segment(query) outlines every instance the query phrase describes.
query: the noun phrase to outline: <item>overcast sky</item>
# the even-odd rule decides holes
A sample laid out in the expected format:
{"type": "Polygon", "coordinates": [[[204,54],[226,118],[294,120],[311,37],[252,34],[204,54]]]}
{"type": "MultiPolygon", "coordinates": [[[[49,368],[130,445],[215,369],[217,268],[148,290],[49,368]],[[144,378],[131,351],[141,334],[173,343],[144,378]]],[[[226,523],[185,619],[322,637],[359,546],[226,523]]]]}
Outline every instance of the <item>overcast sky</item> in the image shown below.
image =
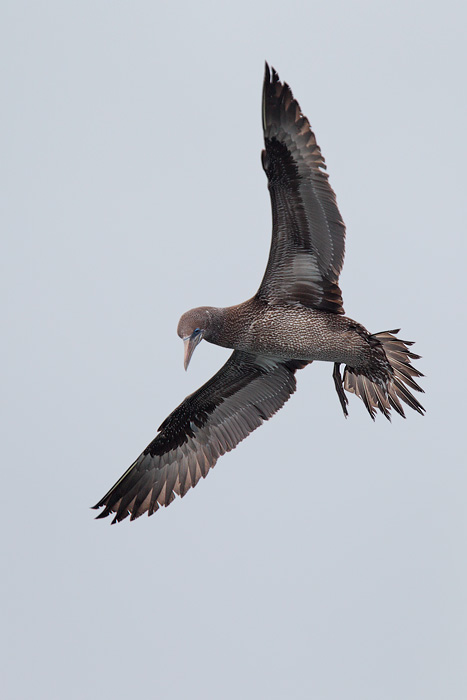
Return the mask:
{"type": "Polygon", "coordinates": [[[3,0],[0,24],[2,123],[3,318],[2,561],[2,696],[8,700],[155,697],[168,699],[463,700],[467,695],[467,620],[465,416],[466,100],[465,4],[461,2],[278,2],[274,0],[247,2],[28,2],[3,0]],[[341,281],[346,312],[375,332],[399,327],[421,356],[427,415],[372,422],[358,398],[350,397],[350,417],[345,421],[332,381],[332,365],[316,363],[298,374],[298,391],[281,412],[220,461],[204,482],[156,516],[112,527],[89,510],[153,438],[160,423],[180,401],[221,367],[229,352],[202,342],[186,374],[176,326],[181,312],[201,304],[221,306],[243,302],[257,290],[267,259],[271,229],[269,197],[259,158],[262,145],[260,102],[265,58],[289,82],[318,138],[347,228],[347,254],[341,281]]]}

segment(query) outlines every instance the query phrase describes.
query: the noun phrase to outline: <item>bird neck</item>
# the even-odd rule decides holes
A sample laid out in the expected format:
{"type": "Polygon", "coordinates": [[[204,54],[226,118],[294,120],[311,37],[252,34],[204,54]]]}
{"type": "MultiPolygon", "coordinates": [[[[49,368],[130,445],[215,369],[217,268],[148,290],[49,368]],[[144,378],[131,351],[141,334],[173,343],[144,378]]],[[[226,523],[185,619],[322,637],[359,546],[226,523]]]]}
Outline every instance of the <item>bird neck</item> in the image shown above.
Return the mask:
{"type": "Polygon", "coordinates": [[[250,314],[251,300],[235,306],[221,308],[214,308],[210,309],[210,329],[204,334],[205,339],[214,344],[228,348],[235,349],[248,324],[248,319],[250,314]]]}

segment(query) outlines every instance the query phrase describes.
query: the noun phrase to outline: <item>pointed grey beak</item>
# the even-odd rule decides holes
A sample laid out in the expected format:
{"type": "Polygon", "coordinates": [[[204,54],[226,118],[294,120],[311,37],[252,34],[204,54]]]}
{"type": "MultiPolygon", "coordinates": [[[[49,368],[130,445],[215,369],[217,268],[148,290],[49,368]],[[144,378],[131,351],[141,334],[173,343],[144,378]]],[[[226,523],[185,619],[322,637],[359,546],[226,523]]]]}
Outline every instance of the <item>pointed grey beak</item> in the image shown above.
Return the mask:
{"type": "Polygon", "coordinates": [[[184,367],[186,371],[187,369],[194,351],[197,346],[203,337],[203,332],[198,332],[184,339],[184,367]]]}

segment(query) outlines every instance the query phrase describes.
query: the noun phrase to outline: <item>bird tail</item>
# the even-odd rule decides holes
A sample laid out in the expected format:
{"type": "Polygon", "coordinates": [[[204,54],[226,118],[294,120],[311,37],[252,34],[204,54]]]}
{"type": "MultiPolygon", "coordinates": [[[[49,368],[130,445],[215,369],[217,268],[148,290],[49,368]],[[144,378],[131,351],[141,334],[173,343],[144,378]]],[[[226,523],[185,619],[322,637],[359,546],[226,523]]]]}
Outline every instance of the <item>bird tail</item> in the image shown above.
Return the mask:
{"type": "Polygon", "coordinates": [[[419,355],[412,353],[409,349],[413,342],[400,340],[395,336],[400,330],[394,330],[381,332],[370,336],[369,340],[372,347],[372,358],[368,366],[361,368],[353,368],[347,365],[341,378],[339,365],[335,363],[333,375],[337,391],[345,416],[349,415],[347,409],[348,399],[343,390],[356,394],[364,403],[373,421],[378,409],[390,421],[392,408],[403,417],[405,416],[401,401],[422,415],[426,411],[410,391],[424,392],[414,379],[424,376],[411,364],[411,360],[420,359],[419,355]]]}

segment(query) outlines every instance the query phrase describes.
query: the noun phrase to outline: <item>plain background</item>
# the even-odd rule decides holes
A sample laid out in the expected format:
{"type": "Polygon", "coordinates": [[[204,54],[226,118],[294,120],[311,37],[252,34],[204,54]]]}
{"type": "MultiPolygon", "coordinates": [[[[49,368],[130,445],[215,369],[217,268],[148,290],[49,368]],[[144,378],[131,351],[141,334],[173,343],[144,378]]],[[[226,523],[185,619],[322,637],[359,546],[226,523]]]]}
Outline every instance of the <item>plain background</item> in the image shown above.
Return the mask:
{"type": "Polygon", "coordinates": [[[2,231],[5,235],[1,279],[5,301],[2,329],[3,406],[2,429],[2,697],[9,700],[149,697],[178,698],[312,698],[318,700],[459,700],[467,697],[466,640],[465,302],[466,18],[464,2],[136,2],[25,2],[2,2],[2,231]],[[316,363],[298,374],[299,391],[279,414],[223,459],[197,488],[155,516],[112,527],[89,510],[154,436],[158,425],[179,402],[219,368],[229,352],[202,343],[185,375],[176,327],[181,312],[201,304],[224,306],[244,301],[257,290],[266,262],[270,238],[270,203],[259,157],[262,146],[260,99],[265,58],[288,80],[316,132],[347,227],[347,256],[341,279],[346,312],[375,332],[401,326],[403,338],[418,341],[427,415],[372,422],[360,401],[350,397],[350,418],[344,421],[328,365],[316,363]]]}

